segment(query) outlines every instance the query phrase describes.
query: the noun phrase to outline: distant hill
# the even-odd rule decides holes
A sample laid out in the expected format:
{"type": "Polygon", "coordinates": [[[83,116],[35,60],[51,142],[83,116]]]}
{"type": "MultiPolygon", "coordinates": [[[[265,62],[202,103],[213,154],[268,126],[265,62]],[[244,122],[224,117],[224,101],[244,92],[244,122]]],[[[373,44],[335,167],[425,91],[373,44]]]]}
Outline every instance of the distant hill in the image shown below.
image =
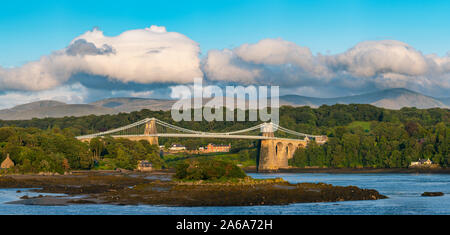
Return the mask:
{"type": "Polygon", "coordinates": [[[294,95],[286,95],[280,97],[280,103],[285,105],[318,107],[325,104],[327,105],[340,104],[371,104],[375,106],[390,109],[400,109],[404,107],[415,107],[420,109],[424,109],[437,107],[442,108],[446,108],[450,107],[441,100],[402,88],[393,88],[395,89],[390,89],[358,95],[333,98],[317,98],[294,95]]]}
{"type": "Polygon", "coordinates": [[[34,118],[58,117],[73,116],[84,116],[94,114],[94,115],[115,114],[119,112],[114,109],[99,107],[93,105],[83,104],[66,104],[61,102],[53,101],[52,102],[46,101],[39,101],[28,104],[17,106],[13,108],[9,109],[0,110],[0,119],[5,120],[26,120],[34,118]]]}
{"type": "Polygon", "coordinates": [[[129,98],[125,97],[123,98],[111,98],[105,99],[91,103],[89,104],[94,106],[113,109],[119,112],[126,112],[139,111],[143,109],[158,110],[170,110],[172,106],[176,101],[176,100],[151,99],[139,98],[129,98]]]}
{"type": "Polygon", "coordinates": [[[62,102],[50,100],[41,100],[43,101],[38,101],[20,105],[18,105],[10,109],[11,110],[15,111],[30,110],[39,108],[50,107],[58,106],[62,105],[66,105],[67,104],[62,102]]]}
{"type": "MultiPolygon", "coordinates": [[[[88,104],[66,104],[61,102],[48,100],[35,102],[16,106],[10,109],[0,110],[0,119],[5,120],[23,120],[35,118],[75,116],[114,114],[121,112],[127,112],[139,111],[143,109],[158,110],[168,111],[177,100],[136,98],[122,97],[124,98],[110,98],[101,100],[88,104]]],[[[420,109],[424,109],[437,107],[442,108],[450,108],[450,98],[435,98],[402,88],[396,88],[359,95],[331,98],[318,98],[294,95],[290,95],[280,96],[280,105],[305,106],[318,107],[322,105],[345,104],[368,104],[389,109],[400,109],[404,107],[415,107],[420,109]]],[[[211,99],[204,99],[203,104],[207,103],[211,99]]],[[[249,105],[247,100],[246,105],[249,105]]]]}

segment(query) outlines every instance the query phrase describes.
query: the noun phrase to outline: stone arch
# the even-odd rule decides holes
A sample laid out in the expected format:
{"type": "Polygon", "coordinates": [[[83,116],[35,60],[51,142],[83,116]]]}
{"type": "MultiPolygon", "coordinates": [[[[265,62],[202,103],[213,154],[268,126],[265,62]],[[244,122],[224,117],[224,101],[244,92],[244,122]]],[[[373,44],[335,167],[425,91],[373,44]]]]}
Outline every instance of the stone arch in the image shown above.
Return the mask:
{"type": "Polygon", "coordinates": [[[287,155],[288,159],[294,158],[293,157],[293,156],[295,152],[296,148],[295,149],[294,144],[290,143],[287,146],[287,155]]]}
{"type": "Polygon", "coordinates": [[[278,142],[276,145],[275,150],[275,155],[277,159],[280,159],[283,155],[283,144],[282,142],[278,142]]]}
{"type": "Polygon", "coordinates": [[[297,148],[305,148],[306,146],[306,142],[301,142],[299,143],[297,148]]]}
{"type": "Polygon", "coordinates": [[[288,146],[286,141],[281,141],[276,144],[276,161],[279,168],[283,168],[288,167],[288,146]]]}

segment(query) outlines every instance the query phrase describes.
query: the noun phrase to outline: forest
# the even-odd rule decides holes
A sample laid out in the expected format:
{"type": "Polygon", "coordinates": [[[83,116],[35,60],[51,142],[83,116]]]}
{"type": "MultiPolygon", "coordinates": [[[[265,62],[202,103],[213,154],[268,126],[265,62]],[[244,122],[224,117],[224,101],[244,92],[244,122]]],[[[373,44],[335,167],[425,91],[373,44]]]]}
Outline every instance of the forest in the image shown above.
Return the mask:
{"type": "MultiPolygon", "coordinates": [[[[280,108],[280,125],[289,129],[304,133],[329,136],[329,141],[323,145],[311,144],[305,149],[299,149],[289,163],[293,166],[302,167],[306,166],[348,168],[368,167],[373,168],[405,168],[413,161],[430,158],[434,162],[446,168],[450,163],[449,139],[450,135],[450,113],[448,109],[427,109],[405,108],[398,110],[389,110],[363,104],[338,105],[330,106],[324,105],[318,108],[284,106],[280,108]]],[[[150,117],[154,117],[166,122],[194,130],[218,132],[245,129],[261,122],[200,121],[202,122],[188,121],[174,122],[169,111],[143,111],[113,115],[37,119],[18,121],[0,121],[0,161],[9,153],[16,166],[14,170],[18,172],[40,172],[44,171],[63,172],[69,169],[106,169],[117,168],[132,169],[138,160],[148,159],[158,168],[166,167],[165,160],[159,156],[159,147],[149,145],[146,141],[135,142],[122,139],[106,138],[102,140],[95,140],[88,144],[80,142],[74,136],[99,132],[126,125],[150,117]]],[[[257,148],[257,141],[206,139],[192,139],[160,138],[160,145],[169,145],[173,143],[183,144],[190,149],[195,149],[208,143],[232,144],[232,151],[246,153],[243,149],[257,148]]],[[[275,133],[279,137],[290,137],[286,133],[275,133]]]]}

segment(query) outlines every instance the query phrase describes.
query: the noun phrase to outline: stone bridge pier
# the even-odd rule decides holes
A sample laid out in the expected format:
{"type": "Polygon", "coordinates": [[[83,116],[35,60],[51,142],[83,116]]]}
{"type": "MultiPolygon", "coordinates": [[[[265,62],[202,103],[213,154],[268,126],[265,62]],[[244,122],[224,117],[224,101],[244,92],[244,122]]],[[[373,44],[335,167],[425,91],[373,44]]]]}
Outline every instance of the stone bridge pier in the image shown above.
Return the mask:
{"type": "Polygon", "coordinates": [[[258,167],[258,171],[272,171],[277,170],[281,168],[288,168],[288,160],[293,158],[296,149],[301,148],[305,148],[309,140],[285,140],[269,139],[267,140],[261,140],[258,167]]]}
{"type": "MultiPolygon", "coordinates": [[[[151,120],[145,124],[144,135],[142,136],[127,136],[126,138],[133,141],[137,141],[144,140],[148,141],[151,145],[155,145],[159,146],[158,137],[156,136],[144,136],[146,135],[157,134],[156,122],[155,119],[153,119],[151,120]]],[[[117,137],[120,138],[120,137],[121,136],[117,137]]]]}
{"type": "MultiPolygon", "coordinates": [[[[257,166],[258,171],[273,171],[277,170],[281,168],[288,168],[288,160],[293,158],[296,149],[301,148],[305,148],[309,141],[308,137],[303,140],[275,139],[265,139],[261,140],[260,145],[259,160],[257,166]]],[[[270,127],[269,127],[262,130],[263,136],[268,137],[274,137],[274,134],[270,127]]]]}
{"type": "MultiPolygon", "coordinates": [[[[144,133],[144,135],[157,134],[156,122],[155,119],[151,119],[151,121],[146,123],[144,133]]],[[[156,136],[152,137],[147,137],[148,142],[152,145],[156,145],[159,146],[158,139],[158,137],[156,136]]]]}

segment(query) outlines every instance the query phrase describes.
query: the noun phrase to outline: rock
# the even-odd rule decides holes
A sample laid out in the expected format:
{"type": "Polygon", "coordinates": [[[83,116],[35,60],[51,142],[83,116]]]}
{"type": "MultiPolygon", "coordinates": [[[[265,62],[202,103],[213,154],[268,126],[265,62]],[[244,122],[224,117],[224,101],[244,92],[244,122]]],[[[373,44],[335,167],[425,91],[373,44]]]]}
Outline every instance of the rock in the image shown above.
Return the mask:
{"type": "Polygon", "coordinates": [[[122,173],[129,173],[130,171],[131,170],[127,170],[122,168],[117,168],[116,171],[122,173]]]}
{"type": "Polygon", "coordinates": [[[78,199],[76,200],[69,200],[68,203],[79,204],[98,204],[94,201],[82,199],[78,199]]]}
{"type": "Polygon", "coordinates": [[[422,196],[442,196],[445,194],[442,192],[425,192],[420,195],[422,196]]]}

